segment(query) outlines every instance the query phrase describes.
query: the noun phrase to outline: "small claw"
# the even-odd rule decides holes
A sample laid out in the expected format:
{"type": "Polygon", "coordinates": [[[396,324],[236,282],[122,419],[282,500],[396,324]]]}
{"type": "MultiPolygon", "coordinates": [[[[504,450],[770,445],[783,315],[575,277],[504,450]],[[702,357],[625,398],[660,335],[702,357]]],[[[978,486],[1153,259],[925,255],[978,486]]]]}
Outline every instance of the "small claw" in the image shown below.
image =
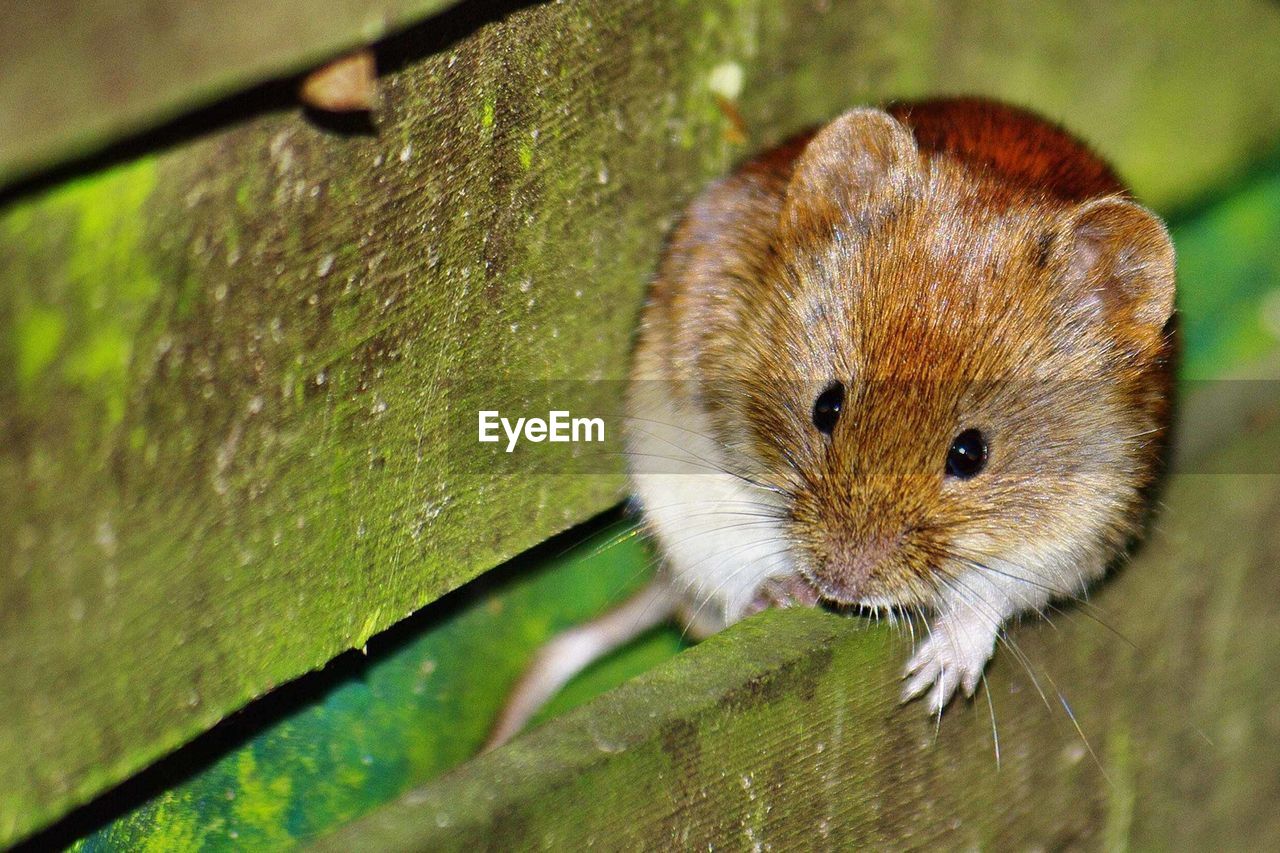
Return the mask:
{"type": "Polygon", "coordinates": [[[927,703],[930,715],[940,715],[954,695],[956,684],[954,675],[949,674],[944,670],[939,676],[928,696],[927,703]]]}
{"type": "Polygon", "coordinates": [[[932,678],[923,673],[920,673],[911,678],[904,686],[900,694],[900,703],[907,703],[921,695],[933,682],[932,678]]]}

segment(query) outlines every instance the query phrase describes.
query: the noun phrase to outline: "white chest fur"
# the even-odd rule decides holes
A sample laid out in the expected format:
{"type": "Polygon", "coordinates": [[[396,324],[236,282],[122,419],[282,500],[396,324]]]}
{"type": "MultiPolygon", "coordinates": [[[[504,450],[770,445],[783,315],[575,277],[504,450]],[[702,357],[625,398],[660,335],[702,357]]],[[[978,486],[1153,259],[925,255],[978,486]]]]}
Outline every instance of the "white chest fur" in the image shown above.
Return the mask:
{"type": "Polygon", "coordinates": [[[791,574],[795,569],[780,518],[781,509],[773,493],[736,473],[741,466],[713,436],[707,415],[692,405],[678,406],[664,381],[638,382],[629,401],[627,453],[634,494],[639,499],[649,530],[658,543],[666,575],[680,596],[682,615],[692,636],[709,635],[742,618],[764,579],[791,574]]]}

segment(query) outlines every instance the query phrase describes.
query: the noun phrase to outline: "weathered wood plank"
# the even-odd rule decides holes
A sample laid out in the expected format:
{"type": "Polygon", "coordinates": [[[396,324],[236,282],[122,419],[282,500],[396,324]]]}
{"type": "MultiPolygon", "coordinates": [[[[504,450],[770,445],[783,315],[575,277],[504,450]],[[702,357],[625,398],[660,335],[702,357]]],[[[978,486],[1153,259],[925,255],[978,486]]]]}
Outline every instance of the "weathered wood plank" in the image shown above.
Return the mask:
{"type": "Polygon", "coordinates": [[[139,3],[126,0],[41,0],[3,0],[0,4],[0,160],[0,186],[65,159],[91,153],[129,134],[142,131],[268,78],[294,74],[339,51],[372,41],[451,4],[451,0],[340,0],[333,2],[230,0],[214,3],[168,0],[139,3]]]}
{"type": "Polygon", "coordinates": [[[513,553],[617,499],[620,478],[520,477],[463,463],[445,437],[473,418],[496,370],[507,378],[620,376],[639,299],[669,220],[700,186],[743,154],[711,87],[737,94],[753,147],[850,106],[895,95],[974,90],[1033,104],[1093,137],[1154,201],[1173,206],[1240,164],[1280,127],[1280,10],[1258,1],[1188,24],[1201,10],[1189,1],[1150,19],[1143,5],[1084,4],[1063,15],[1027,15],[1021,5],[723,3],[564,3],[505,11],[481,4],[488,23],[456,39],[421,27],[387,54],[386,106],[372,135],[330,133],[292,112],[273,112],[24,198],[0,214],[0,486],[0,663],[8,679],[0,697],[0,843],[32,829],[159,756],[272,686],[317,666],[513,553]],[[1099,43],[1127,46],[1099,57],[1099,43]]]}
{"type": "Polygon", "coordinates": [[[630,849],[825,849],[927,847],[967,848],[1266,849],[1280,836],[1280,818],[1273,808],[1280,780],[1280,685],[1270,675],[1280,667],[1280,645],[1274,641],[1280,602],[1280,430],[1272,427],[1172,481],[1155,538],[1136,560],[1105,585],[1092,604],[1010,632],[1018,651],[1001,647],[978,698],[951,708],[938,726],[915,705],[897,706],[897,674],[910,642],[900,632],[821,612],[792,610],[756,616],[608,694],[442,777],[316,845],[321,850],[630,849]]]}

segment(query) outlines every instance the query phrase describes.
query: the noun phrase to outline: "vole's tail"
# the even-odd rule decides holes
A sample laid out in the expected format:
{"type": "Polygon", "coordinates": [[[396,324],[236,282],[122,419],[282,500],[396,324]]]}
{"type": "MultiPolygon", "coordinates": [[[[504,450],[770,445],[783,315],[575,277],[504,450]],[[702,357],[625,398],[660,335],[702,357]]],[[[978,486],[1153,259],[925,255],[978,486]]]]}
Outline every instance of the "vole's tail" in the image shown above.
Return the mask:
{"type": "Polygon", "coordinates": [[[561,632],[542,647],[511,693],[482,751],[486,752],[503,744],[523,728],[530,718],[575,675],[596,660],[672,617],[675,610],[675,599],[667,583],[657,579],[618,607],[590,622],[561,632]]]}

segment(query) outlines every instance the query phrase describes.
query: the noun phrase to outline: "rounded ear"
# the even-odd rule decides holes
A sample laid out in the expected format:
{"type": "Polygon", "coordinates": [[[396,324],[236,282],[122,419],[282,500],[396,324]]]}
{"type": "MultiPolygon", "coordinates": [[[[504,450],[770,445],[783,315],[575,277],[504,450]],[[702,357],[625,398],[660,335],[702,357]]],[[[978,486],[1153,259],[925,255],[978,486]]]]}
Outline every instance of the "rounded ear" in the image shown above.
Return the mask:
{"type": "Polygon", "coordinates": [[[1079,308],[1100,316],[1113,329],[1127,339],[1144,343],[1159,338],[1174,311],[1175,281],[1175,252],[1167,230],[1159,218],[1142,206],[1120,197],[1106,197],[1083,203],[1071,212],[1065,234],[1067,298],[1079,308]]]}
{"type": "Polygon", "coordinates": [[[846,112],[822,128],[812,139],[797,159],[787,190],[781,220],[784,227],[801,228],[818,224],[832,225],[841,217],[862,218],[864,208],[877,197],[891,197],[904,189],[920,172],[918,148],[912,135],[903,125],[882,110],[863,108],[846,112]]]}

